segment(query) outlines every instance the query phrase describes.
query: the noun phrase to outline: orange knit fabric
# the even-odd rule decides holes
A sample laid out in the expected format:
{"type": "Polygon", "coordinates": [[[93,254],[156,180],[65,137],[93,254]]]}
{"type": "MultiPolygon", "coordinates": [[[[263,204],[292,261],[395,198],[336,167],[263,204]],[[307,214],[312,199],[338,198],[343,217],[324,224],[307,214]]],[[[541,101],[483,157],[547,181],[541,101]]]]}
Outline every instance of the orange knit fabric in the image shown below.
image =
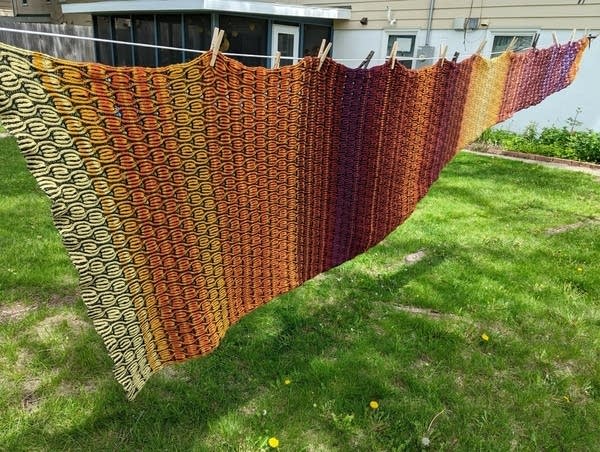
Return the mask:
{"type": "Polygon", "coordinates": [[[407,218],[457,150],[491,125],[567,86],[573,80],[587,39],[547,49],[505,54],[489,62],[476,55],[460,63],[444,62],[417,71],[387,64],[369,69],[351,69],[327,59],[320,71],[315,57],[278,69],[250,68],[219,54],[215,67],[209,66],[210,53],[187,63],[160,68],[112,67],[94,63],[76,63],[0,45],[0,121],[16,138],[31,171],[52,202],[52,215],[67,250],[80,275],[81,293],[93,323],[115,364],[115,376],[132,399],[153,372],[168,364],[207,354],[217,346],[229,326],[247,313],[319,273],[348,260],[379,242],[407,218]]]}

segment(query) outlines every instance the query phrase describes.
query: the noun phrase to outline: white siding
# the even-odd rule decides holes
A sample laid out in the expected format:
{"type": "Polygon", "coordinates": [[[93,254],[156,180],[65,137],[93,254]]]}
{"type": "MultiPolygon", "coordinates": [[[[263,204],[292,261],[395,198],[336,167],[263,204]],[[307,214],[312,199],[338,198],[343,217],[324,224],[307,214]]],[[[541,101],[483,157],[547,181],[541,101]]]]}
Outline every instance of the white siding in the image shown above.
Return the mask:
{"type": "Polygon", "coordinates": [[[15,15],[51,15],[54,10],[54,2],[50,2],[50,3],[45,0],[28,0],[27,5],[23,5],[23,2],[20,0],[15,0],[15,15]]]}
{"type": "Polygon", "coordinates": [[[8,0],[0,0],[0,16],[13,16],[13,10],[12,1],[8,0]]]}
{"type": "MultiPolygon", "coordinates": [[[[553,125],[562,126],[567,124],[567,119],[576,117],[578,107],[582,111],[576,118],[583,123],[582,128],[589,128],[600,132],[600,91],[597,87],[600,70],[600,53],[596,52],[599,43],[595,42],[590,51],[586,52],[577,78],[571,86],[547,99],[540,104],[519,113],[501,125],[501,127],[520,131],[533,121],[541,127],[553,125]]],[[[371,49],[375,51],[371,66],[382,63],[385,59],[388,38],[390,34],[409,33],[416,34],[416,47],[425,44],[425,30],[406,29],[402,31],[395,29],[384,30],[335,30],[334,35],[333,55],[335,59],[353,59],[342,63],[356,68],[371,49]]],[[[447,58],[451,57],[456,50],[463,55],[471,55],[485,38],[488,43],[481,54],[489,57],[493,40],[493,30],[480,30],[469,34],[463,43],[463,32],[451,30],[433,30],[430,41],[436,48],[436,59],[439,53],[439,45],[443,43],[448,45],[447,58]]],[[[542,31],[538,44],[540,48],[552,45],[552,31],[542,31]]],[[[567,41],[570,37],[571,32],[566,30],[557,32],[560,41],[567,41]]]]}
{"type": "MultiPolygon", "coordinates": [[[[522,131],[529,123],[535,123],[542,127],[555,125],[561,127],[568,124],[567,120],[577,116],[577,120],[583,123],[581,127],[585,129],[590,129],[600,132],[600,92],[598,88],[598,75],[600,71],[600,54],[596,51],[599,43],[595,42],[591,49],[587,51],[583,59],[577,78],[568,88],[551,96],[538,105],[517,113],[514,117],[504,122],[500,127],[516,131],[522,131]],[[581,108],[581,114],[577,113],[577,108],[581,108]]],[[[540,39],[540,46],[544,47],[552,45],[552,39],[550,33],[544,33],[540,39]]],[[[569,40],[570,32],[558,32],[559,40],[564,41],[569,40]]]]}
{"type": "MultiPolygon", "coordinates": [[[[582,5],[577,5],[575,0],[487,0],[483,2],[474,2],[474,7],[470,8],[471,0],[436,0],[433,18],[433,29],[451,29],[454,17],[475,17],[489,20],[490,26],[495,28],[518,27],[532,27],[544,29],[600,28],[600,3],[588,1],[582,5]]],[[[426,28],[429,6],[429,0],[394,0],[390,1],[370,0],[307,0],[305,4],[336,6],[352,6],[352,20],[336,23],[338,29],[381,29],[388,26],[386,6],[391,6],[393,16],[396,20],[395,28],[426,28]],[[367,17],[369,21],[366,26],[359,23],[361,17],[367,17]]]]}

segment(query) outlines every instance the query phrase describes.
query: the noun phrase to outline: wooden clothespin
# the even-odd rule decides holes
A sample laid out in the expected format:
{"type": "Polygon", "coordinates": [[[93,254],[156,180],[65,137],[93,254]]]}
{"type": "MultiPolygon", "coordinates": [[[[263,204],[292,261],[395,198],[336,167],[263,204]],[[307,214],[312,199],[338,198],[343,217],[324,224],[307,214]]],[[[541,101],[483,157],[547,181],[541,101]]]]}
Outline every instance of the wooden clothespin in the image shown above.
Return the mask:
{"type": "Polygon", "coordinates": [[[582,38],[588,38],[588,46],[590,46],[592,41],[592,38],[590,38],[588,30],[588,28],[585,28],[583,32],[582,38]]]}
{"type": "Polygon", "coordinates": [[[448,47],[447,45],[443,44],[440,47],[440,54],[439,59],[441,62],[440,66],[444,66],[443,65],[446,55],[448,47]]]}
{"type": "Polygon", "coordinates": [[[554,43],[556,46],[560,45],[556,32],[552,32],[552,36],[554,43]]]}
{"type": "Polygon", "coordinates": [[[211,45],[212,57],[211,55],[210,67],[214,67],[221,44],[224,36],[224,30],[219,30],[219,28],[215,28],[214,31],[212,40],[211,45]]]}
{"type": "Polygon", "coordinates": [[[575,38],[576,33],[577,29],[575,27],[572,31],[572,33],[570,37],[569,42],[573,42],[573,41],[575,38]]]}
{"type": "Polygon", "coordinates": [[[592,41],[598,37],[598,35],[593,35],[590,30],[591,29],[586,28],[585,30],[584,28],[583,36],[581,37],[587,38],[588,42],[588,47],[590,47],[592,43],[592,41]]]}
{"type": "Polygon", "coordinates": [[[275,54],[272,68],[275,69],[279,69],[280,67],[281,52],[279,51],[278,50],[275,54]]]}
{"type": "Polygon", "coordinates": [[[370,63],[371,60],[375,53],[372,49],[367,56],[361,63],[358,67],[360,70],[360,68],[364,68],[366,69],[370,63]]]}
{"type": "Polygon", "coordinates": [[[213,50],[214,44],[218,36],[219,30],[219,28],[215,27],[213,31],[213,33],[211,43],[209,49],[211,51],[213,50]]]}
{"type": "Polygon", "coordinates": [[[320,56],[320,59],[317,71],[321,71],[320,70],[332,46],[332,44],[330,41],[325,48],[323,52],[320,56]]]}
{"type": "Polygon", "coordinates": [[[483,50],[486,44],[487,44],[487,40],[483,40],[480,44],[475,53],[475,54],[480,55],[483,50]]]}
{"type": "Polygon", "coordinates": [[[517,42],[517,36],[513,37],[508,46],[506,49],[506,52],[512,51],[515,47],[517,42]]]}
{"type": "Polygon", "coordinates": [[[539,39],[540,35],[539,33],[535,33],[534,37],[533,38],[532,43],[531,45],[533,49],[536,49],[539,39]]]}
{"type": "Polygon", "coordinates": [[[322,40],[319,51],[318,50],[317,58],[320,58],[325,48],[326,44],[326,39],[322,39],[322,40]]]}
{"type": "Polygon", "coordinates": [[[457,51],[456,51],[453,56],[452,61],[454,63],[456,63],[459,57],[460,53],[457,51]]]}
{"type": "Polygon", "coordinates": [[[592,34],[590,29],[586,29],[584,35],[588,40],[588,47],[590,47],[592,43],[592,41],[598,37],[598,34],[594,35],[592,34]]]}
{"type": "Polygon", "coordinates": [[[391,69],[394,69],[395,65],[396,57],[398,48],[398,44],[397,40],[395,41],[394,42],[391,50],[390,57],[391,69]]]}

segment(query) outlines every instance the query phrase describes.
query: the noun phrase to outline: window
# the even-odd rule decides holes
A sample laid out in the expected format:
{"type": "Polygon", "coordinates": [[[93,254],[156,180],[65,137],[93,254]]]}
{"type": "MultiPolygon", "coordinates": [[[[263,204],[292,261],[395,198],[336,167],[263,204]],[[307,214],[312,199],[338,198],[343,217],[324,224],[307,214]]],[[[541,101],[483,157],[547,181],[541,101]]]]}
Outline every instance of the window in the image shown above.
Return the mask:
{"type": "Polygon", "coordinates": [[[522,34],[518,35],[510,34],[504,34],[502,35],[495,35],[493,42],[491,56],[494,57],[499,55],[507,49],[511,41],[516,37],[516,43],[513,50],[518,51],[526,49],[531,47],[534,35],[532,34],[522,34]]]}
{"type": "MultiPolygon", "coordinates": [[[[176,15],[157,15],[156,18],[157,29],[158,45],[163,46],[179,48],[183,48],[182,35],[182,16],[178,14],[176,15]]],[[[163,66],[176,63],[181,63],[183,60],[183,51],[160,49],[158,53],[159,57],[158,65],[163,66]]]]}
{"type": "MultiPolygon", "coordinates": [[[[203,15],[193,14],[195,15],[184,15],[185,48],[196,50],[207,50],[210,46],[212,38],[211,20],[211,16],[207,14],[203,15]]],[[[185,59],[187,61],[200,55],[198,53],[186,52],[185,59]]]]}
{"type": "MultiPolygon", "coordinates": [[[[113,40],[131,42],[131,19],[128,15],[124,17],[114,17],[114,31],[113,40]]],[[[116,66],[131,66],[133,63],[133,46],[125,44],[114,44],[114,57],[116,66]]]]}
{"type": "MultiPolygon", "coordinates": [[[[271,37],[267,32],[270,20],[272,25],[271,31],[282,26],[273,18],[224,15],[214,13],[192,14],[154,14],[150,12],[130,15],[93,15],[95,37],[108,40],[115,40],[170,47],[180,49],[184,48],[202,51],[208,50],[212,39],[212,20],[218,17],[219,27],[226,32],[220,50],[229,53],[260,55],[259,57],[233,57],[249,66],[266,66],[270,59],[264,57],[267,53],[267,49],[274,50],[277,44],[282,48],[289,44],[290,34],[280,33],[269,48],[271,37]]],[[[200,53],[157,48],[134,46],[105,42],[95,42],[97,61],[108,65],[153,67],[179,63],[195,58],[200,53]]],[[[289,29],[294,27],[293,56],[317,55],[322,39],[331,40],[331,26],[326,25],[324,20],[323,25],[297,23],[285,25],[289,29]]]]}
{"type": "MultiPolygon", "coordinates": [[[[153,15],[137,15],[133,17],[133,22],[134,42],[155,45],[155,24],[153,15]]],[[[134,51],[135,65],[139,66],[152,67],[156,67],[156,49],[148,47],[134,46],[134,51]]]]}
{"type": "MultiPolygon", "coordinates": [[[[112,39],[111,24],[111,20],[110,16],[94,16],[95,36],[98,38],[110,40],[112,39]]],[[[113,65],[111,44],[103,42],[96,42],[96,58],[98,62],[105,64],[113,65]]]]}
{"type": "Polygon", "coordinates": [[[389,35],[388,40],[386,56],[390,56],[394,42],[398,43],[397,57],[397,61],[406,67],[412,69],[414,60],[406,58],[413,58],[415,49],[415,35],[410,35],[389,35]]]}
{"type": "MultiPolygon", "coordinates": [[[[221,52],[226,52],[257,55],[265,55],[267,52],[267,20],[263,19],[235,16],[221,15],[219,18],[220,28],[224,29],[225,33],[221,47],[221,52]]],[[[233,57],[248,66],[266,66],[268,61],[264,58],[250,57],[233,57]]]]}
{"type": "Polygon", "coordinates": [[[324,26],[313,25],[306,24],[304,27],[304,31],[303,52],[302,56],[317,56],[322,40],[330,41],[330,27],[324,26]]]}

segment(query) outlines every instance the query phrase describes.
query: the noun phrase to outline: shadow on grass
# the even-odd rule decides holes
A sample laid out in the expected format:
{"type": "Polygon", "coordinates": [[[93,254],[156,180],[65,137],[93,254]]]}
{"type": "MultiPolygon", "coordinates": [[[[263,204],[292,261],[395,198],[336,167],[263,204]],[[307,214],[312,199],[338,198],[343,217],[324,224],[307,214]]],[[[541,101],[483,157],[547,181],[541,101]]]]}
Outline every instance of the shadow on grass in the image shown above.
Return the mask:
{"type": "MultiPolygon", "coordinates": [[[[50,396],[61,387],[75,388],[90,387],[90,394],[65,394],[70,404],[80,404],[82,413],[75,424],[67,427],[43,423],[45,418],[53,418],[52,411],[64,409],[55,401],[47,406],[42,398],[38,411],[32,413],[29,422],[22,423],[4,447],[15,449],[24,444],[52,449],[76,448],[82,450],[103,448],[119,442],[127,449],[158,450],[173,447],[186,451],[205,443],[201,437],[216,428],[213,424],[230,415],[243,418],[258,430],[274,431],[307,416],[305,411],[329,402],[331,412],[358,413],[363,412],[370,400],[391,397],[409,386],[423,397],[437,399],[441,396],[401,373],[419,359],[423,343],[438,345],[429,351],[437,359],[457,357],[462,341],[455,333],[445,331],[434,320],[399,314],[405,321],[396,323],[397,335],[378,332],[379,317],[390,314],[375,309],[364,294],[380,284],[379,280],[338,267],[317,279],[250,314],[229,330],[221,346],[209,356],[164,370],[152,377],[135,401],[127,402],[121,389],[108,375],[110,364],[104,355],[100,341],[91,330],[70,340],[61,350],[48,350],[46,343],[27,340],[36,368],[59,369],[59,375],[45,392],[50,396]],[[282,382],[289,375],[301,395],[281,416],[262,415],[261,404],[277,410],[277,402],[267,400],[282,395],[282,382]],[[393,360],[393,364],[379,365],[381,357],[393,360]]],[[[400,287],[417,274],[430,271],[434,263],[428,261],[427,265],[414,265],[410,272],[393,280],[400,287]]],[[[338,435],[330,441],[343,446],[344,433],[333,429],[338,435]]],[[[402,421],[407,432],[415,430],[414,419],[402,421]]],[[[235,448],[235,444],[212,444],[219,449],[235,448]]]]}
{"type": "MultiPolygon", "coordinates": [[[[442,320],[395,311],[395,303],[444,307],[431,301],[438,296],[453,293],[444,303],[451,313],[467,300],[476,302],[465,286],[426,277],[447,258],[434,255],[416,264],[382,276],[356,271],[352,264],[339,267],[247,316],[229,331],[222,344],[212,355],[164,370],[153,377],[134,402],[126,402],[121,388],[108,376],[110,364],[104,355],[100,341],[91,331],[70,342],[62,352],[48,353],[44,344],[30,345],[40,367],[60,369],[55,386],[89,387],[93,395],[68,396],[73,404],[81,404],[83,413],[72,426],[45,425],[43,421],[56,406],[47,407],[42,403],[32,422],[23,424],[5,446],[17,450],[22,443],[56,450],[71,449],[86,450],[109,448],[118,444],[126,450],[193,450],[201,445],[219,450],[236,450],[252,424],[252,431],[277,432],[294,425],[306,425],[306,412],[313,403],[327,404],[331,413],[361,413],[370,400],[398,400],[398,411],[390,410],[394,429],[386,439],[384,431],[378,433],[387,445],[400,447],[402,440],[419,438],[431,416],[430,406],[445,407],[460,404],[459,390],[451,378],[438,380],[433,384],[414,369],[423,359],[436,365],[436,371],[452,373],[464,359],[464,352],[469,346],[463,332],[448,329],[442,320]],[[300,392],[282,411],[262,416],[262,406],[277,410],[272,398],[285,397],[281,381],[289,375],[300,392]],[[424,285],[430,299],[407,299],[401,295],[403,287],[415,280],[424,285]],[[231,443],[218,443],[218,423],[230,416],[240,420],[241,432],[225,431],[220,438],[230,438],[231,443]],[[406,411],[405,396],[418,406],[406,411]],[[205,439],[204,435],[213,435],[215,443],[205,439]],[[404,437],[396,437],[398,431],[406,432],[404,437]]],[[[351,433],[334,424],[320,436],[329,435],[329,444],[342,448],[352,447],[351,433]]],[[[532,353],[506,341],[501,348],[518,363],[532,360],[532,353]]],[[[468,261],[468,256],[459,249],[449,247],[445,251],[450,258],[468,261]]],[[[322,424],[332,423],[331,416],[318,411],[322,424]]],[[[482,271],[495,278],[493,267],[482,271]]],[[[405,246],[409,249],[417,244],[408,241],[405,246]]]]}
{"type": "MultiPolygon", "coordinates": [[[[31,352],[34,368],[58,370],[58,374],[48,385],[38,407],[16,426],[3,446],[7,449],[100,450],[119,448],[125,450],[231,450],[260,445],[260,439],[291,428],[319,431],[320,440],[332,449],[345,450],[356,448],[352,427],[343,415],[353,413],[362,417],[370,400],[383,400],[390,418],[382,420],[372,432],[386,448],[416,447],[433,415],[443,407],[453,407],[457,419],[469,422],[470,408],[452,374],[461,371],[465,360],[479,360],[476,378],[493,377],[494,358],[472,349],[480,331],[468,323],[455,325],[423,315],[415,315],[393,309],[397,304],[429,307],[458,316],[464,308],[479,322],[487,316],[476,309],[517,292],[519,298],[506,299],[507,306],[521,302],[541,273],[518,274],[524,260],[550,264],[557,259],[549,247],[519,247],[512,242],[510,233],[497,237],[463,240],[458,231],[472,220],[457,213],[457,226],[441,236],[433,224],[431,238],[416,238],[409,232],[427,223],[409,220],[403,228],[367,254],[332,270],[250,314],[229,330],[222,344],[212,355],[164,370],[153,376],[134,402],[127,402],[120,387],[110,378],[110,364],[99,338],[90,330],[66,341],[60,349],[49,351],[47,342],[31,340],[21,345],[31,352]],[[402,256],[426,247],[427,258],[411,266],[402,265],[402,256]],[[368,260],[373,255],[395,265],[369,272],[368,260]],[[281,382],[290,376],[294,391],[289,391],[281,382]],[[84,389],[65,391],[64,397],[57,397],[61,387],[84,389]],[[455,264],[449,272],[443,270],[450,260],[455,264]],[[62,412],[70,419],[62,425],[62,412]],[[472,356],[464,357],[468,348],[472,356]]],[[[514,180],[513,163],[497,165],[469,156],[448,168],[460,185],[441,180],[425,200],[426,205],[448,198],[470,209],[484,209],[487,222],[512,223],[518,232],[524,215],[507,210],[505,201],[527,181],[514,180]],[[501,188],[496,197],[463,187],[473,184],[485,187],[488,180],[491,190],[501,188]]],[[[533,361],[535,350],[528,350],[511,338],[498,341],[503,357],[517,367],[533,361]]],[[[546,190],[560,192],[562,184],[532,170],[531,177],[546,190]]],[[[498,432],[509,431],[513,412],[497,412],[498,432]]],[[[540,200],[539,207],[560,218],[574,214],[540,200]]],[[[489,389],[484,381],[467,392],[489,389]]],[[[524,312],[514,308],[513,317],[524,312]]]]}

